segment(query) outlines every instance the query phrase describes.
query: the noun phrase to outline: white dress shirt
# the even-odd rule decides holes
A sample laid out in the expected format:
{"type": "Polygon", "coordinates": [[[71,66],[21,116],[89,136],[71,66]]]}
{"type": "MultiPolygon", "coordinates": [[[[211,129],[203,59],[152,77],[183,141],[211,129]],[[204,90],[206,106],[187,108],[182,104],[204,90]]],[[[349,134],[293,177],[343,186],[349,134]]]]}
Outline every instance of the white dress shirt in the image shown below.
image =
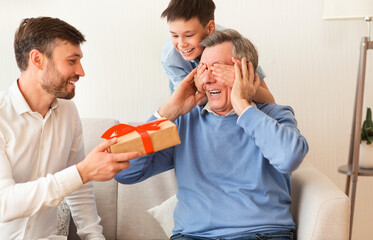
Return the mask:
{"type": "Polygon", "coordinates": [[[80,119],[75,105],[72,101],[58,99],[53,102],[49,111],[44,118],[37,112],[32,111],[18,88],[17,80],[7,91],[0,92],[0,239],[13,240],[32,240],[46,238],[56,233],[57,219],[57,207],[64,197],[69,205],[80,235],[82,239],[105,239],[102,234],[102,228],[99,224],[100,219],[97,213],[92,184],[83,184],[76,165],[80,161],[84,159],[84,149],[80,119]]]}

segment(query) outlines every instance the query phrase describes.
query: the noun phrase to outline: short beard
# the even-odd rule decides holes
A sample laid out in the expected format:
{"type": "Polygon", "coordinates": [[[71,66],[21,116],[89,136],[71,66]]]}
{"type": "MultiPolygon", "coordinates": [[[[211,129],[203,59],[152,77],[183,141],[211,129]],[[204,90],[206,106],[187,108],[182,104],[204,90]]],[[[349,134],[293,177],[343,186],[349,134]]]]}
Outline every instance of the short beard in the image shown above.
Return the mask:
{"type": "Polygon", "coordinates": [[[46,84],[42,83],[41,86],[46,92],[52,95],[57,98],[64,99],[72,99],[75,95],[75,89],[74,89],[70,92],[65,91],[65,86],[68,84],[64,84],[64,86],[60,86],[63,84],[57,85],[53,83],[46,84]]]}
{"type": "Polygon", "coordinates": [[[41,82],[41,87],[48,93],[52,95],[57,98],[64,99],[72,99],[75,95],[75,90],[74,88],[71,92],[67,92],[67,88],[68,80],[74,78],[79,77],[77,76],[71,77],[67,79],[63,79],[62,75],[61,74],[56,68],[54,63],[52,59],[51,58],[49,64],[48,62],[47,70],[47,74],[41,82]],[[53,79],[64,80],[57,83],[52,81],[51,79],[53,79]]]}

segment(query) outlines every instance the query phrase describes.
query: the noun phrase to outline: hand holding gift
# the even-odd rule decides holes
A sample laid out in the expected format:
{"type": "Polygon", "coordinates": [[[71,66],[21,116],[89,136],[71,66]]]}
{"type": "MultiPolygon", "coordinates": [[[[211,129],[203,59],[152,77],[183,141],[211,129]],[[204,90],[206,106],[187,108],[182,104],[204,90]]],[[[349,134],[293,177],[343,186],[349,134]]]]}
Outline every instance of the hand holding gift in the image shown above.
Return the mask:
{"type": "Polygon", "coordinates": [[[122,170],[129,168],[129,160],[139,157],[140,155],[139,151],[134,151],[118,154],[111,154],[104,151],[117,142],[117,138],[112,138],[114,139],[107,140],[97,146],[88,154],[84,160],[77,164],[77,168],[80,175],[83,183],[91,181],[106,181],[111,179],[118,173],[122,170]]]}

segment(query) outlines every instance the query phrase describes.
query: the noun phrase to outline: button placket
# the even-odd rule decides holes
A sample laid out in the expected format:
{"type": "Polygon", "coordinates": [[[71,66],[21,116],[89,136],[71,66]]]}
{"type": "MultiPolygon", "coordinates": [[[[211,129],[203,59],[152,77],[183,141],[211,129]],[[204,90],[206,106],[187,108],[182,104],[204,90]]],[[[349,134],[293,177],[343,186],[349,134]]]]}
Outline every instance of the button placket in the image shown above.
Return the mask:
{"type": "Polygon", "coordinates": [[[43,159],[45,156],[45,151],[48,149],[45,149],[46,141],[44,138],[48,136],[44,135],[49,133],[47,132],[46,134],[46,125],[48,124],[48,120],[52,112],[52,110],[50,110],[42,120],[41,131],[40,131],[39,150],[38,159],[37,172],[38,178],[46,176],[44,171],[42,171],[43,167],[41,164],[43,164],[43,159]]]}

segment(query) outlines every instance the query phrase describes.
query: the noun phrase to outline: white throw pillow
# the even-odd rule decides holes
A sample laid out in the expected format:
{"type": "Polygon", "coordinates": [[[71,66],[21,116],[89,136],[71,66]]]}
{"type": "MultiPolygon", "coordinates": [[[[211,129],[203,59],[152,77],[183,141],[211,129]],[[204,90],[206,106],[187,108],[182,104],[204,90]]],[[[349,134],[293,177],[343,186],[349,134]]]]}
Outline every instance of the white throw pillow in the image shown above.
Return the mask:
{"type": "Polygon", "coordinates": [[[172,234],[172,230],[174,226],[173,212],[178,200],[177,201],[176,194],[175,194],[161,204],[152,208],[147,210],[147,212],[155,218],[162,228],[166,235],[170,238],[172,234]]]}

